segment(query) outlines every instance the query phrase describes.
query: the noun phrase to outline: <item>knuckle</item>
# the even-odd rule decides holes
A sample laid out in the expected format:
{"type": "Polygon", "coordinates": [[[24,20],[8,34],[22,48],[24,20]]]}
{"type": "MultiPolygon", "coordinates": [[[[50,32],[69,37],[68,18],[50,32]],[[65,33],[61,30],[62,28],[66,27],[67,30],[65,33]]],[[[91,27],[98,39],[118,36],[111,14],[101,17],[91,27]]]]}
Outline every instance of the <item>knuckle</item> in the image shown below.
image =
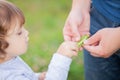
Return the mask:
{"type": "Polygon", "coordinates": [[[110,55],[106,54],[105,53],[104,58],[108,58],[109,56],[110,55]]]}
{"type": "Polygon", "coordinates": [[[104,57],[106,55],[104,53],[100,53],[100,57],[104,57]]]}
{"type": "Polygon", "coordinates": [[[108,58],[110,56],[106,53],[108,52],[102,51],[101,50],[100,56],[104,58],[108,58]]]}
{"type": "Polygon", "coordinates": [[[100,57],[104,57],[105,53],[105,52],[101,50],[100,49],[98,53],[100,57]]]}

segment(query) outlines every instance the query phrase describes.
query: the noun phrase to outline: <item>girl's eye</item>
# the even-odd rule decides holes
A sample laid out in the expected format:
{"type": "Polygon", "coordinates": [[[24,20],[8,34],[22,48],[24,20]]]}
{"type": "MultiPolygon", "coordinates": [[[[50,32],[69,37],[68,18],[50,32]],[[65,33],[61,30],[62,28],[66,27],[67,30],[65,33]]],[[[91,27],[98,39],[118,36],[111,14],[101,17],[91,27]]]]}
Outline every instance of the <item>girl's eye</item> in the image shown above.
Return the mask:
{"type": "Polygon", "coordinates": [[[23,34],[22,33],[22,31],[17,34],[19,35],[23,34]]]}

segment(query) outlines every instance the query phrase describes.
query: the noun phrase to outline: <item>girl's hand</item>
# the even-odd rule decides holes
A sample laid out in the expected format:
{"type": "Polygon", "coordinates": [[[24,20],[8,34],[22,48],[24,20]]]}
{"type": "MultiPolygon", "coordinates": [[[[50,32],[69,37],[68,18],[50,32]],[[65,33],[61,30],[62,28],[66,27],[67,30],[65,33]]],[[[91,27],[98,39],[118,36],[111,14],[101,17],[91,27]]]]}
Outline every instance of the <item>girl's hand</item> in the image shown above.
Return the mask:
{"type": "Polygon", "coordinates": [[[66,41],[62,43],[58,49],[57,52],[58,53],[60,54],[71,58],[73,56],[77,56],[78,52],[78,46],[76,42],[66,41]]]}

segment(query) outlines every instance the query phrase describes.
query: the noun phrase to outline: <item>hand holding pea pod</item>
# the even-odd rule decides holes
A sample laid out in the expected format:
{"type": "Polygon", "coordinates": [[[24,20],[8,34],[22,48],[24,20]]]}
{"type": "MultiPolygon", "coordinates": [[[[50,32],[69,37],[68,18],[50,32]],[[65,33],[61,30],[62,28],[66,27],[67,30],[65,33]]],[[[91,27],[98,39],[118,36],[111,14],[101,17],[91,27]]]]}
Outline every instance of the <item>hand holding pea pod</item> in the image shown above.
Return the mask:
{"type": "Polygon", "coordinates": [[[78,43],[78,46],[81,47],[84,43],[84,41],[88,39],[89,36],[88,35],[84,35],[84,37],[83,35],[78,43]]]}

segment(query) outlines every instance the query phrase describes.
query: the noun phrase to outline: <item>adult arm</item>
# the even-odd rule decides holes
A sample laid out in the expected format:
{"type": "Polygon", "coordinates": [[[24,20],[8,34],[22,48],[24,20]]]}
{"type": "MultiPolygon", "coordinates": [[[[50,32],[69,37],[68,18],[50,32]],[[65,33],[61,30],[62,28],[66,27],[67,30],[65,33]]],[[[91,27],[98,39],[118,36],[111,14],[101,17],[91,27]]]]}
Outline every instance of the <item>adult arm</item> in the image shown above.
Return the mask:
{"type": "Polygon", "coordinates": [[[80,36],[84,35],[85,34],[89,34],[90,21],[90,17],[89,14],[90,8],[91,0],[73,0],[72,3],[72,7],[70,12],[66,20],[65,25],[63,29],[63,35],[65,40],[68,41],[79,41],[80,40],[80,36]]]}

